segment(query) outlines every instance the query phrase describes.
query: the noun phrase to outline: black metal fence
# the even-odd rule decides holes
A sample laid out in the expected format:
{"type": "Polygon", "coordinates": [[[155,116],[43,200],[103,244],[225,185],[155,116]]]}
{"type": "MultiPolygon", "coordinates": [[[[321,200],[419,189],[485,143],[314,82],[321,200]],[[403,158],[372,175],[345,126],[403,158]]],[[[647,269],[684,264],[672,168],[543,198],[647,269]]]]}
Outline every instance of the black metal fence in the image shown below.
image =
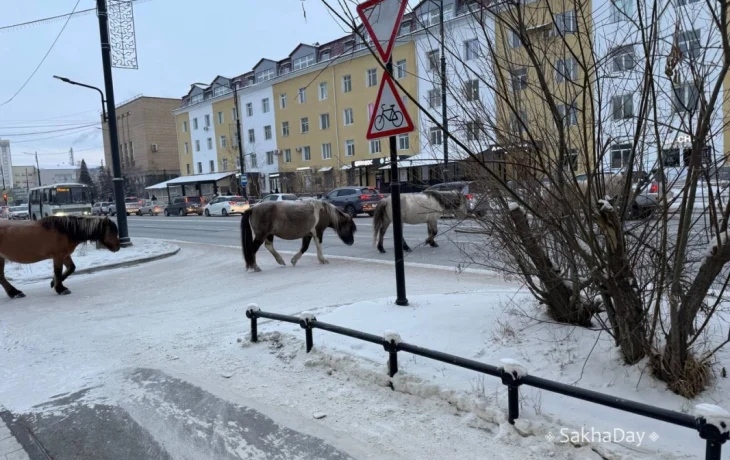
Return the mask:
{"type": "Polygon", "coordinates": [[[256,305],[251,305],[247,308],[246,315],[250,320],[250,338],[252,342],[258,342],[258,333],[257,322],[258,318],[265,318],[299,325],[305,331],[306,351],[310,352],[313,346],[313,329],[320,329],[382,346],[388,354],[388,373],[391,378],[398,372],[398,351],[406,352],[499,378],[507,388],[508,398],[508,422],[512,425],[519,415],[519,386],[525,385],[646,417],[698,431],[700,438],[706,440],[706,460],[720,460],[722,446],[730,436],[724,422],[720,422],[725,429],[722,430],[716,425],[717,421],[708,421],[702,416],[697,417],[569,385],[530,375],[522,375],[518,372],[472,360],[402,342],[399,337],[380,336],[318,321],[314,315],[302,313],[299,317],[262,311],[256,305]]]}

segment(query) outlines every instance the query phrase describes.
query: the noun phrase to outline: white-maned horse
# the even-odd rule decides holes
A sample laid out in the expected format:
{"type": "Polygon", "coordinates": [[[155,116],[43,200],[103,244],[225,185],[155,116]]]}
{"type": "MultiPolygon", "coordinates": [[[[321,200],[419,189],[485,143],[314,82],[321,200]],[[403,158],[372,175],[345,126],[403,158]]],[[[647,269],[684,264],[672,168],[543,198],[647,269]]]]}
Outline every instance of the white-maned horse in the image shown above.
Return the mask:
{"type": "MultiPolygon", "coordinates": [[[[428,232],[428,237],[425,242],[433,247],[439,247],[434,238],[437,234],[437,220],[446,212],[454,212],[458,219],[467,215],[467,207],[465,195],[457,191],[425,191],[420,193],[401,195],[401,216],[404,224],[427,224],[428,232]]],[[[381,253],[385,253],[383,246],[383,238],[392,220],[392,207],[391,196],[379,202],[374,213],[373,226],[373,241],[381,253]]],[[[403,247],[406,252],[411,250],[404,238],[403,247]]]]}

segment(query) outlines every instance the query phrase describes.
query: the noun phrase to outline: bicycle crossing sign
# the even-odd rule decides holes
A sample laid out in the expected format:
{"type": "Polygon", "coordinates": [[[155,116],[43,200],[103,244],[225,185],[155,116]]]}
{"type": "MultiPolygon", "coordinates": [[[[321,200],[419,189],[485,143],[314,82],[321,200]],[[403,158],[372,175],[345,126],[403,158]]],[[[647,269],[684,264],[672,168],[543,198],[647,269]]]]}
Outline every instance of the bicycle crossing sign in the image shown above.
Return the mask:
{"type": "Polygon", "coordinates": [[[369,0],[357,6],[357,11],[375,47],[384,63],[389,60],[400,25],[402,19],[408,2],[407,0],[369,0]]]}
{"type": "Polygon", "coordinates": [[[406,133],[414,130],[414,125],[407,111],[402,98],[398,95],[391,76],[385,72],[382,79],[374,107],[373,113],[371,115],[368,129],[366,137],[369,140],[406,133]]]}

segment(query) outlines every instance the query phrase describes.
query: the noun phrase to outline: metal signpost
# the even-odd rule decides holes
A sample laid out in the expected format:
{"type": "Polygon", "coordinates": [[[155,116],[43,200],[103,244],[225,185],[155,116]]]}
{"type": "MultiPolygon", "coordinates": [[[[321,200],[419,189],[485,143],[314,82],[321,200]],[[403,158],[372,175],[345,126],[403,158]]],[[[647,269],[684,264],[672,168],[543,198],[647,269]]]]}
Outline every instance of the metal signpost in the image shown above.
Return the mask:
{"type": "Polygon", "coordinates": [[[414,126],[404,104],[393,83],[392,76],[392,51],[404,12],[407,5],[407,0],[370,0],[357,6],[357,11],[381,59],[386,65],[386,72],[381,80],[378,93],[366,136],[368,140],[389,137],[391,178],[390,178],[392,209],[397,297],[395,303],[402,306],[409,305],[406,295],[403,244],[403,234],[400,193],[400,181],[398,172],[396,135],[414,131],[414,126]]]}

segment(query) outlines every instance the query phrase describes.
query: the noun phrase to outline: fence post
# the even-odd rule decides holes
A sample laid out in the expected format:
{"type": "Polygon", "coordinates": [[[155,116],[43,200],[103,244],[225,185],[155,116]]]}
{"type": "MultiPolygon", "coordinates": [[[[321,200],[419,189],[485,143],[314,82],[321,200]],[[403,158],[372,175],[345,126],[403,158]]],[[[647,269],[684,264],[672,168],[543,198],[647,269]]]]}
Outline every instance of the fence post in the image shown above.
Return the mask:
{"type": "Polygon", "coordinates": [[[250,334],[250,338],[251,342],[258,342],[257,329],[257,318],[256,313],[261,310],[256,303],[252,303],[247,306],[246,315],[250,320],[250,327],[251,331],[250,334]]]}
{"type": "Polygon", "coordinates": [[[305,311],[300,314],[300,327],[305,330],[306,348],[306,352],[309,353],[313,347],[313,333],[312,335],[313,324],[316,320],[315,316],[312,312],[305,311]]]}
{"type": "Polygon", "coordinates": [[[521,378],[527,375],[527,369],[516,360],[508,359],[501,359],[502,366],[501,369],[501,379],[503,384],[507,386],[508,392],[508,422],[512,425],[519,416],[519,387],[522,383],[521,378]]]}
{"type": "Polygon", "coordinates": [[[398,355],[397,357],[398,345],[403,341],[397,332],[386,330],[383,337],[383,348],[389,353],[388,364],[388,373],[391,378],[398,372],[398,355]]]}
{"type": "Polygon", "coordinates": [[[722,445],[727,441],[730,436],[729,430],[730,414],[721,407],[709,404],[700,404],[694,407],[697,415],[697,427],[700,437],[706,440],[706,460],[721,460],[722,445]]]}

